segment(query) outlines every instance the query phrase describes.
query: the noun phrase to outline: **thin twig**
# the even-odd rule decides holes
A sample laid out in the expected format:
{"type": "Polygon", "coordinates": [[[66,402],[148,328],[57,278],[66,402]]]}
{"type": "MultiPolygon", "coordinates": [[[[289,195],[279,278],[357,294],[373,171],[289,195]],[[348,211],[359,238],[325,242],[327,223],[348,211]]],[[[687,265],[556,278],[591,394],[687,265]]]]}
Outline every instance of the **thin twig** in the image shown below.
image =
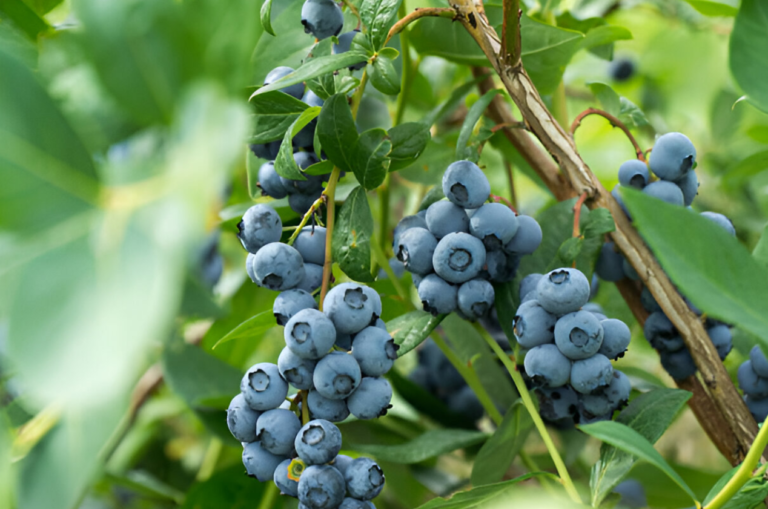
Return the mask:
{"type": "Polygon", "coordinates": [[[324,300],[329,288],[332,271],[332,244],[335,221],[335,190],[340,174],[340,168],[334,167],[330,178],[323,195],[327,199],[326,210],[327,210],[326,231],[325,258],[323,266],[323,273],[320,298],[319,303],[319,308],[322,312],[324,300]]]}
{"type": "Polygon", "coordinates": [[[450,8],[438,8],[430,7],[428,8],[418,8],[398,21],[390,30],[385,41],[385,46],[393,36],[399,33],[407,26],[414,21],[423,17],[440,17],[444,18],[455,19],[456,11],[450,8]]]}
{"type": "Polygon", "coordinates": [[[490,198],[495,202],[502,202],[508,206],[517,216],[518,212],[513,202],[506,198],[505,197],[493,194],[490,194],[490,198]]]}
{"type": "Polygon", "coordinates": [[[580,236],[580,228],[581,210],[587,198],[587,194],[583,193],[578,199],[573,208],[574,215],[572,236],[575,238],[580,236]]]}
{"type": "Polygon", "coordinates": [[[623,131],[635,149],[637,159],[646,162],[643,150],[642,150],[637,141],[625,124],[616,117],[605,111],[594,108],[588,108],[576,117],[571,125],[570,130],[571,136],[573,137],[577,128],[581,125],[582,120],[589,115],[598,115],[607,119],[613,127],[618,127],[623,131]]]}

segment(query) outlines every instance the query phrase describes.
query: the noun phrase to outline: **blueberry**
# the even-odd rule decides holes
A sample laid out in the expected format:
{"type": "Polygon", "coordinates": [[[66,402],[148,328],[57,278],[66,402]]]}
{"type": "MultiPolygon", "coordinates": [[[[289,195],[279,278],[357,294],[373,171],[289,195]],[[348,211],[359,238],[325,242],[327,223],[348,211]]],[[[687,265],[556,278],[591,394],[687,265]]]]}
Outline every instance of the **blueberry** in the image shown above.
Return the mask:
{"type": "Polygon", "coordinates": [[[760,399],[768,397],[768,379],[760,377],[753,369],[751,361],[748,360],[740,365],[737,374],[739,386],[745,394],[755,398],[760,399]]]}
{"type": "Polygon", "coordinates": [[[567,383],[571,374],[571,361],[561,353],[557,347],[553,344],[544,344],[533,348],[527,352],[524,362],[524,367],[527,374],[533,381],[538,386],[551,388],[560,387],[567,383]]]}
{"type": "Polygon", "coordinates": [[[301,423],[296,415],[289,410],[279,408],[263,412],[257,422],[256,431],[258,439],[265,450],[279,456],[289,456],[293,450],[293,443],[297,433],[301,428],[301,423]]]}
{"type": "Polygon", "coordinates": [[[618,204],[623,211],[626,216],[631,220],[631,216],[621,196],[621,186],[622,185],[618,184],[612,189],[611,194],[618,204]]]}
{"type": "MultiPolygon", "coordinates": [[[[395,257],[393,257],[388,260],[388,263],[396,279],[401,279],[405,272],[405,268],[402,262],[401,262],[395,257]]],[[[384,269],[380,269],[377,279],[388,279],[388,276],[384,269]]]]}
{"type": "MultiPolygon", "coordinates": [[[[418,215],[412,215],[410,216],[406,216],[401,219],[394,229],[393,234],[393,247],[397,252],[397,247],[400,237],[403,233],[411,228],[420,228],[427,229],[427,224],[425,218],[418,215]]],[[[426,215],[426,211],[424,211],[424,216],[426,215]]]]}
{"type": "Polygon", "coordinates": [[[287,345],[281,352],[279,356],[277,365],[281,376],[295,388],[301,390],[310,390],[313,386],[313,380],[312,378],[316,363],[314,360],[304,359],[296,355],[287,345]]]}
{"type": "MultiPolygon", "coordinates": [[[[294,446],[299,457],[308,465],[318,465],[325,464],[333,460],[341,449],[342,439],[341,433],[336,425],[326,420],[320,419],[316,419],[309,422],[303,426],[295,437],[294,446]]],[[[305,471],[302,475],[302,480],[304,475],[305,471]]]]}
{"type": "Polygon", "coordinates": [[[543,388],[539,388],[536,392],[539,398],[541,416],[546,420],[552,422],[556,422],[570,419],[577,414],[579,398],[578,394],[569,385],[551,389],[543,388]]]}
{"type": "MultiPolygon", "coordinates": [[[[324,175],[306,175],[306,180],[293,180],[280,176],[281,182],[289,195],[300,194],[308,197],[314,197],[318,192],[322,192],[324,175]]],[[[317,157],[314,153],[306,152],[295,152],[293,155],[294,160],[300,169],[305,169],[319,161],[317,157]]],[[[312,203],[309,203],[310,208],[312,203]]]]}
{"type": "Polygon", "coordinates": [[[375,326],[369,326],[357,334],[354,339],[352,345],[352,354],[357,361],[364,376],[374,377],[386,374],[392,367],[397,357],[398,346],[387,331],[375,326]]]}
{"type": "Polygon", "coordinates": [[[641,293],[641,303],[644,309],[650,313],[661,311],[661,308],[658,304],[648,288],[643,286],[641,293]]]}
{"type": "Polygon", "coordinates": [[[470,220],[469,229],[470,233],[482,241],[487,250],[498,250],[512,241],[518,230],[518,219],[514,212],[508,207],[500,203],[487,203],[478,208],[470,220]]]}
{"type": "Polygon", "coordinates": [[[273,478],[274,483],[280,490],[281,494],[293,497],[298,497],[298,481],[293,480],[288,477],[289,467],[292,461],[291,459],[286,459],[277,466],[273,478]]]}
{"type": "Polygon", "coordinates": [[[617,359],[622,356],[627,349],[631,339],[631,333],[629,328],[623,321],[616,319],[605,319],[600,322],[604,332],[603,342],[598,352],[611,359],[617,359]]]}
{"type": "Polygon", "coordinates": [[[730,352],[732,348],[732,336],[730,328],[727,325],[719,324],[707,329],[707,332],[718,353],[721,360],[724,360],[730,352]]]}
{"type": "Polygon", "coordinates": [[[337,455],[332,464],[342,475],[345,475],[347,469],[354,459],[354,458],[344,455],[337,455]]]}
{"type": "MultiPolygon", "coordinates": [[[[292,146],[294,150],[305,149],[314,156],[313,147],[314,149],[314,140],[317,123],[317,118],[314,118],[308,123],[297,133],[292,137],[292,146]]],[[[303,169],[306,169],[306,167],[299,166],[303,169]]],[[[319,162],[316,159],[315,162],[319,162]]]]}
{"type": "Polygon", "coordinates": [[[643,192],[648,195],[673,205],[683,206],[684,202],[684,198],[681,188],[673,182],[663,180],[659,180],[650,184],[643,189],[643,192]]]}
{"type": "Polygon", "coordinates": [[[764,422],[768,416],[768,398],[759,399],[746,395],[744,398],[744,402],[755,420],[759,423],[764,422]]]}
{"type": "Polygon", "coordinates": [[[618,175],[620,185],[627,187],[632,187],[641,190],[649,183],[650,177],[649,171],[645,162],[635,159],[624,162],[619,168],[618,175]]]}
{"type": "MultiPolygon", "coordinates": [[[[265,78],[264,82],[264,86],[269,85],[286,76],[294,72],[294,69],[284,66],[280,66],[269,72],[265,78]]],[[[297,99],[301,99],[304,93],[304,86],[301,82],[281,89],[279,90],[290,95],[297,99]]]]}
{"type": "Polygon", "coordinates": [[[265,163],[259,168],[258,175],[258,185],[261,189],[262,193],[273,198],[278,199],[284,198],[288,193],[284,186],[280,177],[275,170],[273,160],[265,163]]]}
{"type": "Polygon", "coordinates": [[[583,394],[580,399],[581,413],[590,416],[601,416],[608,413],[612,413],[615,408],[610,402],[604,391],[599,391],[594,394],[583,394]]]}
{"type": "Polygon", "coordinates": [[[755,345],[751,350],[749,356],[751,363],[752,369],[761,377],[768,378],[768,360],[763,352],[759,346],[755,345]]]}
{"type": "Polygon", "coordinates": [[[273,313],[278,324],[284,326],[290,319],[295,314],[304,309],[317,309],[317,304],[311,294],[303,290],[297,289],[291,289],[280,293],[275,300],[273,304],[273,313]]]}
{"type": "Polygon", "coordinates": [[[332,422],[340,422],[346,419],[350,413],[344,400],[334,399],[330,399],[323,397],[320,393],[315,390],[311,390],[308,394],[307,401],[309,412],[313,419],[323,419],[332,422]]]}
{"type": "Polygon", "coordinates": [[[248,253],[246,259],[246,271],[248,275],[252,282],[256,283],[256,277],[253,266],[253,263],[255,256],[253,253],[248,253]]]}
{"type": "MultiPolygon", "coordinates": [[[[532,293],[530,292],[535,292],[539,281],[543,276],[543,274],[535,273],[531,273],[523,278],[520,283],[519,292],[519,296],[521,301],[532,293]]],[[[532,298],[536,298],[533,295],[532,298]]]]}
{"type": "Polygon", "coordinates": [[[609,386],[604,389],[604,393],[608,399],[613,409],[618,409],[628,402],[631,391],[631,383],[628,377],[622,372],[614,369],[612,379],[609,386]]]}
{"type": "Polygon", "coordinates": [[[632,265],[628,261],[625,257],[622,256],[622,268],[624,273],[626,277],[634,281],[640,280],[639,275],[632,265]]]}
{"type": "Polygon", "coordinates": [[[301,100],[305,103],[311,107],[323,107],[324,101],[311,90],[308,89],[304,95],[301,100]]]}
{"type": "Polygon", "coordinates": [[[409,380],[423,389],[429,392],[433,392],[434,386],[431,374],[428,368],[422,365],[418,365],[414,370],[409,373],[408,378],[409,380]]]}
{"type": "MultiPolygon", "coordinates": [[[[352,41],[356,35],[361,32],[359,30],[349,31],[338,36],[338,44],[333,44],[332,49],[333,54],[342,54],[347,52],[350,50],[352,41]]],[[[367,60],[362,60],[361,62],[350,66],[349,69],[353,71],[363,69],[367,64],[367,60]]]]}
{"type": "Polygon", "coordinates": [[[314,309],[306,309],[299,312],[290,319],[284,329],[285,344],[298,356],[305,359],[319,359],[328,353],[334,345],[336,338],[336,330],[330,319],[323,313],[314,309]]]}
{"type": "Polygon", "coordinates": [[[357,361],[352,355],[341,352],[332,352],[319,360],[315,368],[313,379],[316,390],[325,398],[336,400],[341,400],[346,398],[356,390],[360,383],[361,379],[361,371],[360,366],[357,361]]]}
{"type": "Polygon", "coordinates": [[[486,258],[485,269],[481,271],[478,277],[489,280],[493,282],[502,283],[514,280],[520,263],[520,255],[512,253],[508,253],[502,250],[486,251],[486,258]]]}
{"type": "Polygon", "coordinates": [[[446,281],[453,283],[463,283],[477,276],[484,265],[486,260],[486,250],[480,240],[466,233],[451,233],[442,238],[435,249],[432,260],[435,272],[446,281]]]}
{"type": "Polygon", "coordinates": [[[629,509],[640,509],[648,507],[648,503],[643,486],[637,481],[633,479],[628,479],[618,484],[613,490],[613,492],[619,494],[621,497],[618,503],[618,507],[629,509]]]}
{"type": "Polygon", "coordinates": [[[364,377],[356,391],[347,399],[347,403],[349,410],[356,418],[364,420],[373,419],[385,415],[389,407],[392,396],[392,389],[389,383],[386,379],[382,378],[364,377]]]}
{"type": "Polygon", "coordinates": [[[456,205],[465,209],[470,209],[479,208],[483,203],[487,201],[490,195],[490,185],[488,179],[479,167],[475,164],[469,161],[458,161],[451,164],[447,169],[442,178],[442,186],[444,194],[448,199],[456,205]]]}
{"type": "Polygon", "coordinates": [[[227,410],[227,424],[230,432],[238,441],[248,443],[256,441],[256,423],[259,416],[260,412],[253,410],[247,403],[241,392],[232,399],[227,410]]]}
{"type": "Polygon", "coordinates": [[[623,268],[623,262],[624,258],[616,248],[614,242],[605,242],[602,246],[595,267],[595,271],[601,279],[611,282],[616,282],[624,279],[625,275],[623,268]]]}
{"type": "Polygon", "coordinates": [[[524,215],[517,215],[517,221],[518,227],[514,237],[503,247],[506,251],[522,255],[531,254],[538,248],[542,240],[542,231],[538,222],[532,217],[524,215]]]}
{"type": "Polygon", "coordinates": [[[567,314],[558,319],[554,332],[556,346],[565,356],[572,360],[585,359],[598,352],[603,342],[604,331],[598,319],[591,312],[583,310],[567,314]]]}
{"type": "Polygon", "coordinates": [[[353,335],[344,333],[339,333],[337,330],[337,335],[336,339],[335,346],[344,350],[347,351],[351,350],[352,347],[353,335]]]}
{"type": "Polygon", "coordinates": [[[696,151],[690,140],[684,135],[680,133],[667,133],[657,139],[650,154],[649,163],[651,171],[662,180],[677,181],[684,177],[687,172],[693,169],[696,159],[696,151]]]}
{"type": "Polygon", "coordinates": [[[721,214],[713,212],[702,212],[700,215],[714,222],[719,226],[726,230],[726,231],[733,236],[735,236],[736,232],[732,222],[725,216],[721,214]]]}
{"type": "Polygon", "coordinates": [[[344,501],[346,489],[344,478],[340,472],[332,466],[324,465],[313,465],[306,468],[301,475],[298,487],[298,498],[300,502],[307,509],[336,509],[344,501]]]}
{"type": "Polygon", "coordinates": [[[447,314],[452,312],[457,309],[458,303],[457,299],[458,291],[457,287],[447,282],[436,274],[430,274],[422,279],[418,287],[418,294],[423,306],[424,310],[436,316],[442,314],[447,314]]]}
{"type": "Polygon", "coordinates": [[[406,270],[413,273],[421,275],[426,275],[433,271],[433,255],[437,245],[437,241],[433,234],[426,229],[419,227],[411,227],[397,237],[398,242],[394,247],[397,259],[403,263],[406,270]]]}
{"type": "Polygon", "coordinates": [[[348,492],[351,496],[360,500],[370,500],[376,497],[382,491],[385,481],[385,477],[382,470],[377,463],[368,458],[362,457],[352,461],[346,469],[344,476],[348,492]]]}
{"type": "Polygon", "coordinates": [[[259,411],[264,411],[276,408],[285,400],[288,390],[288,384],[280,375],[278,368],[275,364],[265,363],[260,363],[250,367],[241,380],[240,389],[248,405],[253,409],[259,411]]]}
{"type": "Polygon", "coordinates": [[[333,36],[338,35],[343,27],[344,21],[343,13],[337,4],[331,0],[307,0],[302,7],[301,16],[301,22],[304,26],[305,33],[311,34],[316,38],[320,40],[333,36]]]}
{"type": "Polygon", "coordinates": [[[609,411],[608,413],[601,415],[594,415],[588,412],[583,409],[583,405],[581,405],[578,414],[574,420],[578,423],[582,425],[598,422],[611,420],[613,411],[609,411]]]}
{"type": "Polygon", "coordinates": [[[341,504],[338,509],[368,509],[368,504],[364,501],[359,500],[352,498],[346,497],[341,504]]]}
{"type": "Polygon", "coordinates": [[[281,140],[271,142],[262,144],[250,144],[249,147],[252,153],[257,157],[261,159],[269,160],[273,160],[277,157],[281,144],[281,140]]]}
{"type": "Polygon", "coordinates": [[[582,307],[582,311],[587,311],[591,313],[601,321],[607,319],[607,317],[603,309],[598,303],[589,302],[582,307]]]}
{"type": "Polygon", "coordinates": [[[590,300],[594,299],[597,295],[599,291],[599,279],[597,274],[593,272],[592,276],[590,288],[590,300]]]}
{"type": "Polygon", "coordinates": [[[381,299],[377,292],[369,287],[353,283],[344,283],[337,285],[328,292],[323,303],[323,310],[333,322],[338,332],[352,334],[357,333],[374,322],[382,313],[381,299]]]}
{"type": "Polygon", "coordinates": [[[257,253],[261,248],[270,243],[275,243],[279,241],[282,234],[282,221],[276,211],[270,207],[261,204],[257,204],[249,208],[238,225],[238,237],[241,243],[246,250],[251,253],[257,253]]]}
{"type": "Polygon", "coordinates": [[[595,354],[594,356],[573,362],[571,369],[570,379],[572,387],[578,392],[584,394],[589,394],[598,389],[609,385],[613,378],[613,368],[609,359],[601,354],[595,354]]]}
{"type": "Polygon", "coordinates": [[[323,275],[323,266],[310,263],[304,263],[304,277],[296,288],[309,293],[312,293],[321,288],[323,275]]]}
{"type": "Polygon", "coordinates": [[[611,62],[609,69],[609,74],[614,81],[621,82],[629,80],[635,73],[635,65],[632,60],[625,58],[621,58],[611,62]]]}
{"type": "Polygon", "coordinates": [[[487,281],[480,279],[474,279],[462,284],[459,288],[457,294],[457,301],[459,310],[467,317],[471,320],[476,320],[486,315],[494,304],[495,300],[495,294],[493,286],[487,281]]]}
{"type": "Polygon", "coordinates": [[[311,263],[323,266],[325,259],[326,229],[320,226],[305,226],[294,241],[293,246],[301,255],[305,263],[311,263]]]}
{"type": "Polygon", "coordinates": [[[440,239],[451,233],[460,232],[469,232],[469,218],[463,209],[448,201],[439,201],[434,203],[427,209],[426,222],[428,230],[438,239],[440,239]]]}
{"type": "Polygon", "coordinates": [[[524,348],[532,348],[541,345],[554,342],[554,331],[557,318],[553,315],[541,307],[538,301],[534,300],[529,300],[520,305],[517,310],[513,323],[515,336],[519,344],[524,348]]]}
{"type": "Polygon", "coordinates": [[[544,275],[537,284],[536,291],[538,295],[537,299],[543,308],[556,315],[562,315],[579,310],[589,300],[590,283],[581,271],[571,268],[560,268],[552,271],[544,275]]]}
{"type": "Polygon", "coordinates": [[[245,445],[243,449],[242,458],[243,463],[249,476],[254,477],[261,482],[266,482],[269,480],[273,480],[275,471],[278,466],[285,458],[281,456],[277,456],[269,452],[258,442],[252,442],[245,445]]]}
{"type": "Polygon", "coordinates": [[[260,286],[277,291],[287,290],[296,287],[304,277],[304,264],[300,254],[292,247],[279,242],[272,242],[259,250],[252,261],[253,271],[260,286]]]}
{"type": "Polygon", "coordinates": [[[677,351],[671,352],[663,350],[660,351],[660,358],[662,366],[673,379],[678,380],[683,380],[695,374],[697,369],[690,353],[686,348],[677,351]]]}
{"type": "Polygon", "coordinates": [[[646,338],[654,348],[671,352],[679,351],[685,346],[673,324],[662,312],[658,311],[649,315],[644,325],[644,333],[646,338]]]}
{"type": "Polygon", "coordinates": [[[482,405],[473,390],[468,385],[450,395],[447,402],[449,408],[454,412],[458,414],[463,415],[472,421],[476,421],[483,417],[484,413],[484,409],[482,405]]]}
{"type": "Polygon", "coordinates": [[[289,194],[288,199],[288,204],[293,211],[302,216],[308,212],[312,206],[322,195],[322,189],[318,189],[311,194],[297,193],[289,194]]]}
{"type": "Polygon", "coordinates": [[[683,194],[685,206],[690,206],[698,193],[699,184],[696,172],[691,169],[683,178],[677,182],[683,194]]]}

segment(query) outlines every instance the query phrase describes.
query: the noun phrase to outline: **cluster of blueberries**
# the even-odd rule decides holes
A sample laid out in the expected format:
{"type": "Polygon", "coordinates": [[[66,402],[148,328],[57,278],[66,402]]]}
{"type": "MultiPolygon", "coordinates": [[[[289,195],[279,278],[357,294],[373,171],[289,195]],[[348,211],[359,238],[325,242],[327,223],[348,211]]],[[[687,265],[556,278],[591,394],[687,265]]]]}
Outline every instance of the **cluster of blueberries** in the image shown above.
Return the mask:
{"type": "Polygon", "coordinates": [[[545,274],[530,274],[521,280],[520,289],[521,303],[514,318],[514,332],[519,345],[526,351],[524,362],[525,373],[539,396],[541,417],[557,425],[567,427],[575,423],[584,423],[610,419],[614,411],[621,408],[628,400],[631,389],[630,381],[624,373],[613,368],[611,361],[623,356],[630,342],[631,336],[628,326],[620,320],[607,318],[599,307],[589,303],[591,283],[581,271],[571,268],[560,268],[545,274]]]}
{"type": "Polygon", "coordinates": [[[424,310],[436,315],[458,311],[465,319],[476,320],[487,315],[494,303],[495,294],[491,282],[506,282],[514,279],[521,256],[534,252],[541,242],[542,232],[536,220],[529,216],[517,215],[511,208],[499,203],[486,203],[490,196],[490,184],[481,169],[471,161],[456,161],[449,166],[442,179],[442,190],[447,199],[438,201],[416,215],[404,217],[394,230],[393,248],[397,258],[411,274],[424,310]]]}
{"type": "MultiPolygon", "coordinates": [[[[690,206],[698,191],[698,180],[694,169],[696,162],[696,150],[690,140],[682,133],[669,133],[662,136],[656,141],[647,164],[638,160],[629,160],[619,167],[619,183],[612,193],[629,217],[618,191],[621,186],[634,187],[649,195],[674,205],[690,206]],[[659,179],[651,182],[651,172],[659,179]]],[[[690,354],[677,330],[663,312],[648,289],[643,287],[641,298],[642,305],[650,314],[644,326],[645,337],[660,354],[662,366],[674,379],[682,380],[696,373],[696,367],[690,354]]],[[[595,269],[601,279],[614,282],[627,278],[638,281],[639,275],[616,248],[613,242],[606,242],[602,247],[595,269]]],[[[707,318],[705,325],[710,338],[715,346],[721,359],[725,359],[732,347],[732,337],[729,325],[707,318]]],[[[714,222],[735,236],[735,230],[730,220],[722,214],[711,212],[701,212],[702,216],[714,222]]],[[[688,301],[690,309],[698,315],[703,314],[688,301]]]]}
{"type": "Polygon", "coordinates": [[[749,359],[740,365],[737,374],[738,383],[744,394],[744,400],[748,408],[757,422],[762,424],[768,417],[768,360],[759,346],[755,345],[750,352],[749,359]]]}

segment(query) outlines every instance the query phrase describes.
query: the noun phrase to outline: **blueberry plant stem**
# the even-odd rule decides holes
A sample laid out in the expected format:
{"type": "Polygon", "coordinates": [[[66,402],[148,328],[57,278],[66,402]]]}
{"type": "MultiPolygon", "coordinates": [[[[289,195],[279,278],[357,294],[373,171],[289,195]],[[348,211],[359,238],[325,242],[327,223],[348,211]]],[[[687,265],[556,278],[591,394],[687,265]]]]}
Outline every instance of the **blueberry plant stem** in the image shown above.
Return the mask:
{"type": "Polygon", "coordinates": [[[340,171],[339,167],[334,167],[331,176],[324,192],[327,202],[326,207],[327,212],[326,227],[325,259],[323,267],[323,273],[321,291],[319,303],[319,308],[322,312],[323,302],[329,288],[330,279],[332,271],[332,243],[335,220],[335,193],[336,185],[339,179],[340,171]]]}
{"type": "MultiPolygon", "coordinates": [[[[397,107],[393,125],[397,126],[401,123],[404,115],[411,84],[413,80],[415,68],[411,60],[408,32],[404,28],[400,33],[400,44],[401,48],[400,52],[402,60],[401,92],[397,97],[397,107]]],[[[399,18],[406,18],[406,5],[404,1],[399,8],[399,18]]]]}
{"type": "Polygon", "coordinates": [[[440,8],[429,7],[425,8],[418,8],[406,16],[402,16],[400,20],[390,29],[385,44],[386,45],[393,36],[399,33],[407,26],[411,23],[420,18],[429,16],[434,17],[440,17],[452,19],[455,19],[456,15],[456,11],[451,8],[440,8]]]}
{"type": "Polygon", "coordinates": [[[571,136],[573,137],[577,128],[581,125],[582,120],[589,115],[598,115],[607,119],[613,127],[617,127],[622,130],[632,144],[635,150],[637,159],[644,162],[646,161],[644,153],[637,141],[625,124],[616,117],[605,111],[594,108],[588,108],[588,109],[580,113],[574,120],[570,127],[571,136]]]}
{"type": "Polygon", "coordinates": [[[536,407],[521,375],[516,366],[509,357],[501,348],[494,339],[490,337],[484,329],[477,324],[476,328],[494,352],[502,362],[512,378],[522,400],[523,404],[530,415],[541,437],[545,444],[567,493],[574,502],[581,504],[581,499],[578,493],[567,469],[536,407]]]}
{"type": "Polygon", "coordinates": [[[414,310],[415,307],[408,293],[394,273],[381,247],[376,243],[372,243],[372,250],[375,260],[383,269],[394,286],[396,292],[403,302],[408,306],[410,310],[414,310]]]}
{"type": "Polygon", "coordinates": [[[733,498],[752,476],[768,443],[768,419],[766,419],[759,431],[743,462],[734,475],[713,499],[705,507],[705,509],[719,509],[724,506],[727,502],[733,498]]]}
{"type": "Polygon", "coordinates": [[[287,245],[292,245],[304,227],[309,221],[309,220],[318,209],[323,204],[324,200],[325,192],[323,195],[315,201],[307,212],[306,212],[298,226],[294,227],[295,231],[287,241],[287,245]]]}
{"type": "Polygon", "coordinates": [[[351,110],[353,118],[356,119],[360,104],[362,100],[363,94],[368,80],[367,71],[363,71],[360,83],[352,99],[352,103],[351,110]]]}
{"type": "Polygon", "coordinates": [[[573,208],[574,214],[573,227],[572,236],[575,238],[580,236],[580,228],[581,210],[587,198],[587,194],[583,193],[578,199],[573,208]]]}
{"type": "MultiPolygon", "coordinates": [[[[378,190],[377,194],[378,194],[380,203],[379,228],[378,248],[385,252],[388,241],[388,228],[390,209],[390,192],[391,176],[388,172],[384,181],[378,190]]],[[[377,260],[377,263],[381,264],[381,260],[377,260]]]]}

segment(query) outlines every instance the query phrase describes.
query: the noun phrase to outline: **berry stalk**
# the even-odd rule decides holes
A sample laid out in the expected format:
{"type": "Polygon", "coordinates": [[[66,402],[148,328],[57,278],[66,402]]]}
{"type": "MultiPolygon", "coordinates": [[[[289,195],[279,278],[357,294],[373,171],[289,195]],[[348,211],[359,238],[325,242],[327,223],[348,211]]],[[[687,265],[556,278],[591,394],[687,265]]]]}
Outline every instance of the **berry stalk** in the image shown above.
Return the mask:
{"type": "Polygon", "coordinates": [[[573,137],[577,128],[581,125],[582,120],[589,115],[598,115],[607,119],[613,127],[618,127],[623,131],[635,149],[637,159],[641,161],[646,162],[645,156],[637,141],[625,124],[616,117],[605,111],[594,108],[589,108],[582,112],[576,117],[571,125],[570,130],[571,136],[573,137]]]}
{"type": "Polygon", "coordinates": [[[340,174],[340,168],[334,167],[330,178],[324,193],[323,193],[327,200],[326,238],[325,251],[325,260],[323,266],[323,273],[320,298],[319,301],[319,308],[322,312],[323,306],[323,302],[328,291],[332,269],[332,245],[333,233],[335,222],[335,193],[336,187],[340,174]]]}

